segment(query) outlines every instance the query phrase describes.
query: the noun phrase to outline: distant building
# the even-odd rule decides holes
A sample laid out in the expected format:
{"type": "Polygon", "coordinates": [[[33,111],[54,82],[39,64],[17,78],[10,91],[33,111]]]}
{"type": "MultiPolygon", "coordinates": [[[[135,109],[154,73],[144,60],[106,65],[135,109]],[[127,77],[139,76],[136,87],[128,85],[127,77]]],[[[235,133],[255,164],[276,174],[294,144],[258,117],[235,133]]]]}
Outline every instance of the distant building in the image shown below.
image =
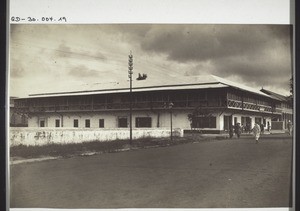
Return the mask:
{"type": "Polygon", "coordinates": [[[14,97],[10,97],[10,126],[13,127],[27,127],[28,125],[28,121],[26,112],[25,114],[22,109],[19,109],[15,107],[15,100],[18,98],[14,97]]]}
{"type": "Polygon", "coordinates": [[[273,124],[273,129],[287,129],[287,125],[289,121],[293,122],[293,108],[290,101],[290,98],[286,96],[281,95],[277,93],[262,88],[260,91],[278,99],[281,103],[280,107],[277,109],[279,110],[281,114],[280,116],[276,116],[272,118],[273,124]],[[282,127],[281,125],[282,123],[282,127]]]}
{"type": "MultiPolygon", "coordinates": [[[[133,128],[170,128],[170,112],[172,108],[172,120],[173,128],[180,128],[186,131],[193,129],[201,130],[204,133],[227,133],[230,126],[240,122],[246,131],[252,128],[255,122],[259,122],[264,125],[265,129],[272,124],[272,120],[282,120],[283,113],[285,112],[285,101],[271,94],[212,75],[207,76],[174,78],[168,77],[153,81],[149,77],[145,80],[134,81],[132,92],[132,122],[133,128]],[[171,109],[169,105],[171,101],[173,105],[171,109]]],[[[101,87],[68,92],[35,94],[25,98],[15,99],[15,106],[28,114],[28,127],[35,127],[93,128],[124,128],[129,127],[129,116],[130,100],[129,84],[112,83],[101,87]]]]}

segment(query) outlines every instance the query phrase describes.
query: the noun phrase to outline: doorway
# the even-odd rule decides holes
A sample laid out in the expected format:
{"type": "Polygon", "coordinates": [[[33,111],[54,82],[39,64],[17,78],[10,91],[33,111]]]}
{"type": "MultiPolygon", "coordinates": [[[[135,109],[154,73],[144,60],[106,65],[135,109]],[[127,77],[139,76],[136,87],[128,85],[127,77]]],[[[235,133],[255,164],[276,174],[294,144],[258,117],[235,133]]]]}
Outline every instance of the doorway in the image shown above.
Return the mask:
{"type": "Polygon", "coordinates": [[[232,123],[232,116],[228,116],[224,115],[224,131],[229,131],[230,126],[232,123]]]}

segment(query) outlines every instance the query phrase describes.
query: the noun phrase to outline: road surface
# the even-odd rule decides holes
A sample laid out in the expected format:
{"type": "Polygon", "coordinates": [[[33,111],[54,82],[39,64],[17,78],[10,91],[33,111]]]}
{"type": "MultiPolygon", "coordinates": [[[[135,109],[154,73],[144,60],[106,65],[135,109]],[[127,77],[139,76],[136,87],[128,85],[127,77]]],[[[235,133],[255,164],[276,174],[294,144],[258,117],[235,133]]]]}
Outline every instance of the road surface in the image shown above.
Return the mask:
{"type": "Polygon", "coordinates": [[[292,143],[292,138],[281,135],[269,135],[262,138],[261,143],[255,144],[253,137],[243,137],[239,140],[235,139],[217,140],[166,147],[136,150],[116,153],[110,153],[98,155],[11,165],[10,177],[11,181],[11,208],[22,207],[67,208],[211,208],[228,207],[232,208],[241,207],[288,207],[290,203],[292,143]]]}

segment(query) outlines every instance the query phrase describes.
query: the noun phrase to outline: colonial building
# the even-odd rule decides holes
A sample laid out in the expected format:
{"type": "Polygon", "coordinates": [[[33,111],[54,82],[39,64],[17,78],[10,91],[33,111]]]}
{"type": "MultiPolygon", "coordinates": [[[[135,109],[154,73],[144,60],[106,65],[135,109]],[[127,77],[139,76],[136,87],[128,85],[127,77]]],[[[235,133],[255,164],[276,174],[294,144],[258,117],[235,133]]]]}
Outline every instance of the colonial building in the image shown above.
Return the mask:
{"type": "Polygon", "coordinates": [[[118,83],[98,84],[97,87],[92,87],[88,89],[68,92],[33,94],[26,98],[16,99],[15,105],[28,114],[28,127],[52,127],[75,128],[81,129],[86,128],[124,128],[129,127],[130,111],[130,107],[132,107],[132,122],[133,128],[169,128],[172,120],[172,124],[173,128],[179,128],[188,131],[195,128],[205,133],[222,133],[228,131],[230,125],[239,122],[247,129],[252,128],[255,122],[259,122],[265,125],[266,130],[271,123],[273,118],[281,118],[282,114],[282,100],[274,96],[253,88],[240,84],[212,75],[193,77],[189,76],[178,78],[168,77],[153,81],[150,77],[145,80],[134,81],[131,93],[129,89],[129,83],[122,84],[118,83]]]}
{"type": "Polygon", "coordinates": [[[281,104],[278,109],[278,111],[282,114],[279,116],[274,116],[272,119],[272,128],[281,130],[283,129],[287,129],[287,125],[289,121],[293,122],[293,108],[292,104],[291,99],[290,97],[284,96],[266,89],[262,88],[261,90],[262,92],[267,94],[270,96],[277,98],[281,103],[281,104]]]}

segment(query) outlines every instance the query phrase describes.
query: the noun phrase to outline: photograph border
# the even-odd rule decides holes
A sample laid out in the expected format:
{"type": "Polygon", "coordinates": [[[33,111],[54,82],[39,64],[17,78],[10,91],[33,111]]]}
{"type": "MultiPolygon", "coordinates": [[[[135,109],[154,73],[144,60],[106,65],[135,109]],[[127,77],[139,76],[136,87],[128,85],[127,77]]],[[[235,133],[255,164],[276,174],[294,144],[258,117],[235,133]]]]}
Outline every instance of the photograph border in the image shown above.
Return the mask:
{"type": "MultiPolygon", "coordinates": [[[[9,64],[8,56],[9,46],[7,40],[9,40],[10,33],[9,32],[9,25],[12,23],[10,18],[12,15],[11,8],[8,8],[10,4],[6,4],[6,1],[1,2],[4,4],[2,8],[7,8],[7,21],[6,19],[7,26],[5,26],[5,30],[1,30],[1,38],[4,34],[5,39],[1,39],[5,41],[5,43],[1,43],[1,55],[4,55],[4,59],[1,65],[3,66],[5,71],[1,71],[2,75],[0,78],[1,80],[0,82],[2,86],[1,93],[1,120],[0,125],[4,125],[6,127],[1,127],[1,134],[3,139],[6,140],[5,146],[0,149],[5,149],[0,152],[1,156],[1,160],[3,164],[6,173],[5,175],[1,174],[1,181],[4,181],[1,186],[2,190],[4,189],[6,193],[6,199],[0,198],[2,202],[0,208],[4,207],[9,208],[9,157],[8,136],[9,132],[8,119],[9,115],[8,110],[9,106],[8,101],[9,101],[8,90],[9,83],[8,72],[8,62],[9,64]],[[2,46],[8,46],[3,48],[2,46]]],[[[297,54],[300,48],[298,40],[299,36],[299,13],[295,13],[295,11],[300,11],[299,3],[291,1],[290,14],[290,22],[293,26],[293,30],[294,34],[293,38],[294,42],[293,54],[294,60],[293,64],[294,80],[295,87],[294,92],[294,124],[295,128],[297,127],[297,123],[299,120],[299,116],[296,111],[298,107],[299,92],[296,91],[298,88],[297,82],[299,79],[298,73],[297,75],[295,71],[299,69],[299,57],[297,54]]],[[[297,208],[296,199],[299,194],[299,184],[296,178],[300,174],[299,169],[299,165],[300,159],[297,152],[299,151],[299,145],[295,143],[298,132],[297,130],[294,130],[293,152],[293,166],[297,168],[293,168],[293,201],[292,199],[293,208],[297,208]]],[[[31,11],[23,11],[26,13],[30,14],[31,11]]],[[[63,8],[62,5],[60,10],[64,10],[64,6],[63,8]]],[[[5,194],[0,194],[1,196],[5,196],[5,194]]],[[[50,4],[49,1],[44,1],[50,4]]],[[[34,24],[40,24],[39,22],[34,24]]],[[[27,22],[26,24],[31,24],[27,22]]],[[[52,10],[53,8],[49,9],[52,10]]]]}

